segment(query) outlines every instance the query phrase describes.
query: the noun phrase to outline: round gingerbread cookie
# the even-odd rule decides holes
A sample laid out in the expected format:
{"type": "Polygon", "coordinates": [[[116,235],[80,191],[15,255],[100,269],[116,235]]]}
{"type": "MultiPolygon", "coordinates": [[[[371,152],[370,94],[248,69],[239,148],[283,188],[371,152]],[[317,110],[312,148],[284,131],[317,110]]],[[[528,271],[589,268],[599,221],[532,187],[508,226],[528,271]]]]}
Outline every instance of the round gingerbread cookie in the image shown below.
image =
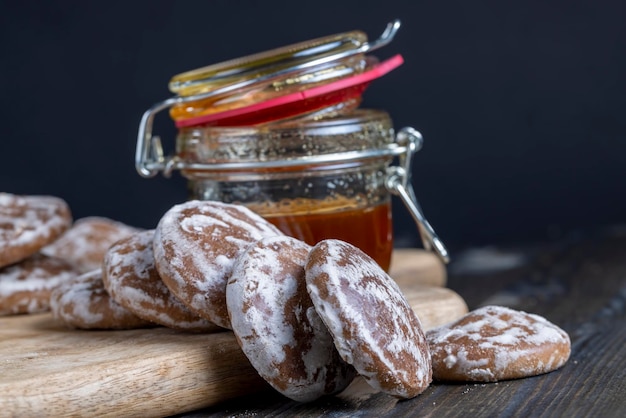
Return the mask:
{"type": "Polygon", "coordinates": [[[342,360],[334,346],[332,337],[316,312],[306,289],[304,266],[311,247],[302,241],[286,236],[278,236],[263,239],[253,244],[238,258],[226,288],[226,298],[233,331],[242,349],[261,377],[282,394],[296,401],[307,402],[342,390],[351,382],[355,375],[354,369],[342,360]]]}
{"type": "Polygon", "coordinates": [[[565,364],[570,354],[570,339],[566,332],[540,316],[499,306],[487,306],[470,312],[455,322],[427,331],[427,337],[432,355],[433,375],[436,380],[451,381],[471,381],[488,382],[532,376],[556,370],[565,364]]]}
{"type": "Polygon", "coordinates": [[[156,228],[153,245],[156,267],[163,281],[173,294],[193,311],[212,322],[225,328],[231,328],[226,305],[226,285],[236,259],[249,245],[265,237],[283,235],[279,230],[267,221],[245,207],[237,205],[210,201],[189,201],[173,207],[163,215],[156,228]]]}
{"type": "Polygon", "coordinates": [[[161,279],[156,269],[152,247],[154,231],[150,230],[136,233],[118,241],[110,247],[104,258],[102,279],[106,290],[115,301],[141,318],[171,328],[196,332],[214,332],[223,329],[192,312],[170,292],[161,279]]]}
{"type": "Polygon", "coordinates": [[[106,291],[103,284],[101,270],[94,271],[82,274],[74,279],[64,283],[53,291],[50,297],[50,304],[53,317],[69,328],[90,329],[130,329],[154,327],[153,323],[142,319],[115,302],[106,291]]]}
{"type": "Polygon", "coordinates": [[[84,273],[102,267],[102,262],[109,247],[117,241],[139,231],[139,229],[108,218],[92,216],[76,220],[69,230],[52,243],[41,250],[43,254],[62,258],[74,264],[79,271],[84,273]]]}
{"type": "Polygon", "coordinates": [[[36,313],[48,311],[50,307],[49,301],[51,292],[60,285],[76,277],[77,273],[70,264],[60,258],[48,257],[37,253],[22,261],[0,269],[0,315],[36,313]]]}
{"type": "Polygon", "coordinates": [[[34,254],[46,245],[52,242],[70,227],[72,220],[70,209],[65,201],[59,198],[51,196],[22,196],[6,193],[0,193],[0,268],[20,261],[34,254]]]}
{"type": "Polygon", "coordinates": [[[307,288],[315,308],[333,336],[335,345],[344,360],[353,365],[372,387],[399,398],[412,398],[424,391],[431,382],[432,374],[430,355],[427,343],[418,318],[397,285],[373,259],[351,244],[339,240],[329,239],[317,243],[310,252],[305,269],[307,288]]]}

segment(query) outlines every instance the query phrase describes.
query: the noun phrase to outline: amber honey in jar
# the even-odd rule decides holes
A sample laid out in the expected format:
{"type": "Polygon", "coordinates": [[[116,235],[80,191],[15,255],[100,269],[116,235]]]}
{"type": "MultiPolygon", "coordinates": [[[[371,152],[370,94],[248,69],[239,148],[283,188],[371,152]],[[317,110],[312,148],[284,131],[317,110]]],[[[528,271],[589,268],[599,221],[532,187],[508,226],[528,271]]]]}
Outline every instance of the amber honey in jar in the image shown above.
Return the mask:
{"type": "MultiPolygon", "coordinates": [[[[393,246],[393,236],[390,199],[385,202],[369,207],[358,207],[352,202],[346,201],[344,206],[331,201],[327,208],[323,202],[294,202],[293,207],[286,207],[277,213],[265,212],[264,217],[288,235],[296,237],[308,243],[313,244],[327,238],[335,238],[350,242],[361,249],[373,258],[385,269],[389,269],[390,257],[393,246]]],[[[252,206],[252,210],[260,210],[252,206]]]]}

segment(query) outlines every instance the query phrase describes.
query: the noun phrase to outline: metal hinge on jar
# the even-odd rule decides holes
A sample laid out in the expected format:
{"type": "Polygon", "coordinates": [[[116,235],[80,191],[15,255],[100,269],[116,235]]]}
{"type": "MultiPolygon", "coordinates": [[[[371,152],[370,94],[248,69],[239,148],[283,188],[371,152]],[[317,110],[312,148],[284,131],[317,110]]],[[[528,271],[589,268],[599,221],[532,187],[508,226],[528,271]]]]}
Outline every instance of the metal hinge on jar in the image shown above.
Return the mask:
{"type": "Polygon", "coordinates": [[[418,131],[410,127],[407,127],[400,130],[396,136],[396,143],[404,148],[405,152],[399,155],[399,166],[389,166],[387,170],[386,186],[389,191],[400,198],[403,202],[416,223],[418,227],[424,248],[428,250],[434,250],[439,257],[446,263],[449,262],[449,255],[447,250],[443,243],[439,238],[423,214],[414,192],[410,180],[412,155],[419,150],[423,143],[423,137],[418,131]]]}

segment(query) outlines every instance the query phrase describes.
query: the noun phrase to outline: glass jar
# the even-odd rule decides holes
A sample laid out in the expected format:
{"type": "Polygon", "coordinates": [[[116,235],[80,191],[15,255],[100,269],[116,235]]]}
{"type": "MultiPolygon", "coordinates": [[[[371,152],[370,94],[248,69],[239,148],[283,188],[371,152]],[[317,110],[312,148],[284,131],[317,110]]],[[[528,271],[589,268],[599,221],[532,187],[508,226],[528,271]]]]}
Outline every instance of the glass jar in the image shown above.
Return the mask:
{"type": "Polygon", "coordinates": [[[347,116],[318,120],[294,120],[258,127],[196,127],[180,129],[177,139],[177,157],[184,167],[180,173],[189,180],[190,198],[205,200],[217,200],[246,206],[263,216],[287,234],[313,245],[323,239],[334,238],[345,240],[357,246],[372,257],[386,270],[389,266],[393,244],[390,194],[385,185],[387,170],[394,155],[379,152],[394,144],[394,133],[391,120],[385,112],[360,109],[347,116]],[[356,153],[353,158],[345,158],[340,155],[356,153]],[[193,169],[194,165],[203,165],[204,169],[193,169]]]}
{"type": "Polygon", "coordinates": [[[191,199],[215,200],[247,206],[273,223],[285,233],[313,245],[325,238],[341,239],[361,248],[388,271],[393,247],[391,194],[399,195],[416,222],[425,247],[436,251],[445,262],[448,258],[447,251],[422,214],[410,184],[412,155],[421,147],[422,136],[411,128],[402,129],[396,135],[390,116],[384,111],[358,108],[364,90],[370,82],[402,64],[402,57],[397,55],[382,62],[364,54],[389,43],[399,27],[399,20],[389,24],[379,39],[369,44],[363,32],[354,31],[309,41],[179,74],[170,81],[170,89],[178,95],[152,106],[143,114],[138,135],[135,161],[138,172],[147,178],[161,171],[167,176],[175,169],[188,179],[191,199]],[[159,137],[151,135],[155,113],[168,108],[178,130],[175,156],[165,157],[159,137]]]}

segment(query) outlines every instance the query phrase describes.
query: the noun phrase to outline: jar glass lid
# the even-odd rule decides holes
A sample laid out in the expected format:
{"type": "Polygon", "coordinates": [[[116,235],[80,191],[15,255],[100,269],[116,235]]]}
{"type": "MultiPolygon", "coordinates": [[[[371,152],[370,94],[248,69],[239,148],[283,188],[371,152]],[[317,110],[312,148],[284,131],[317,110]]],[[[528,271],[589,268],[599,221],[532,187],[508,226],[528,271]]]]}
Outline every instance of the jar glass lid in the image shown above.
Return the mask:
{"type": "Polygon", "coordinates": [[[372,43],[367,42],[367,37],[362,31],[353,31],[315,39],[211,65],[174,76],[169,83],[170,90],[178,95],[180,101],[171,106],[170,115],[178,127],[206,124],[227,126],[263,123],[309,112],[346,101],[360,101],[360,96],[371,80],[379,77],[402,63],[400,56],[378,70],[378,59],[364,54],[390,43],[399,28],[399,21],[390,22],[379,39],[372,43]],[[343,80],[350,80],[347,91],[346,85],[336,83],[343,80]],[[368,79],[356,78],[366,72],[368,79]],[[265,111],[262,116],[256,113],[261,109],[265,111]]]}
{"type": "Polygon", "coordinates": [[[170,81],[169,88],[172,93],[184,96],[211,91],[228,84],[236,83],[243,80],[252,79],[287,70],[293,71],[300,68],[313,66],[312,60],[322,61],[338,54],[350,53],[358,50],[367,42],[367,37],[362,31],[352,31],[298,43],[226,61],[175,75],[170,81]]]}

